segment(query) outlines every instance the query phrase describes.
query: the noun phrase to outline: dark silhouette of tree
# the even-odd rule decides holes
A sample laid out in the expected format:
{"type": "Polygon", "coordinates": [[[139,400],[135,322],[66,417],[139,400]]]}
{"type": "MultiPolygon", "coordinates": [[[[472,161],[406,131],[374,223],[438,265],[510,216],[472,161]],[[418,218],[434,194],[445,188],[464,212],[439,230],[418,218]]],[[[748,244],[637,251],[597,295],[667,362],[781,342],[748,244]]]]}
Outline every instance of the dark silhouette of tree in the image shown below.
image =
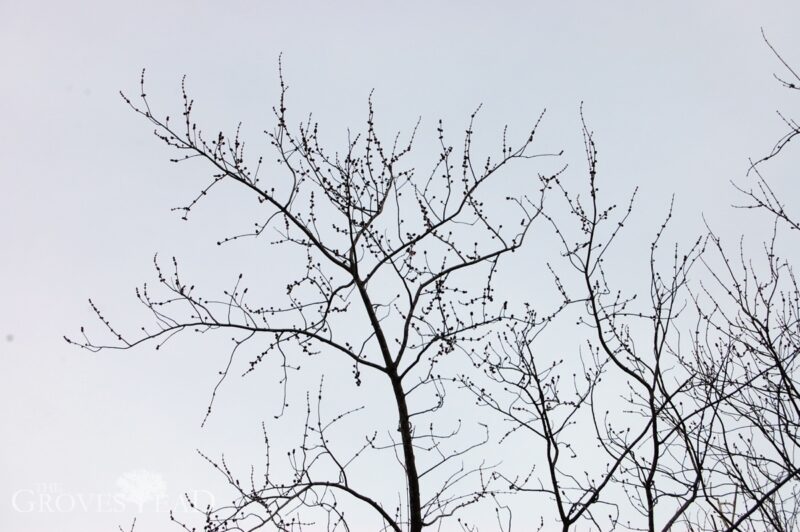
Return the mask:
{"type": "MultiPolygon", "coordinates": [[[[799,229],[798,220],[760,172],[763,166],[781,152],[800,131],[796,122],[778,113],[790,129],[766,156],[752,163],[748,172],[757,181],[755,190],[733,184],[749,201],[742,208],[767,210],[775,219],[775,230],[763,247],[763,257],[748,251],[742,241],[734,256],[712,229],[694,242],[659,252],[673,211],[671,203],[666,220],[657,230],[649,251],[649,285],[644,299],[630,276],[614,283],[620,261],[608,263],[612,245],[620,239],[633,208],[635,192],[623,208],[600,200],[596,148],[591,131],[583,124],[589,187],[583,194],[573,192],[559,175],[549,184],[564,198],[560,206],[544,207],[543,212],[562,245],[563,264],[547,264],[563,302],[549,312],[536,312],[531,301],[524,319],[510,320],[472,357],[491,385],[464,374],[461,382],[475,394],[479,405],[495,410],[505,422],[504,438],[527,437],[533,464],[530,470],[499,473],[514,494],[553,504],[538,514],[552,517],[562,530],[585,529],[671,530],[796,530],[800,525],[800,489],[798,461],[800,430],[800,292],[791,261],[780,256],[776,245],[779,228],[799,229]],[[570,343],[559,340],[557,349],[542,340],[555,327],[559,338],[571,338],[576,325],[591,331],[585,349],[575,354],[570,343]]],[[[783,86],[796,91],[800,86],[798,75],[767,41],[793,81],[776,76],[783,86]]]]}
{"type": "MultiPolygon", "coordinates": [[[[716,260],[705,264],[712,281],[698,290],[706,304],[699,304],[705,324],[706,341],[702,353],[705,363],[698,374],[706,382],[707,401],[720,404],[714,419],[717,436],[713,442],[714,466],[709,470],[723,488],[722,494],[709,496],[713,530],[765,530],[788,531],[800,528],[800,480],[798,464],[800,449],[800,292],[791,259],[781,256],[778,236],[787,229],[789,239],[800,226],[798,217],[788,211],[782,194],[775,192],[762,173],[762,168],[785,149],[800,132],[797,122],[777,113],[790,130],[778,140],[767,155],[752,162],[747,175],[755,180],[755,189],[733,184],[747,200],[740,208],[767,211],[774,219],[773,232],[763,246],[761,256],[752,257],[742,241],[733,253],[714,232],[710,233],[716,260]]],[[[782,85],[791,90],[800,90],[800,78],[761,31],[765,41],[790,77],[775,76],[782,85]]]]}
{"type": "Polygon", "coordinates": [[[569,216],[562,216],[559,205],[543,212],[561,243],[566,266],[548,265],[563,301],[552,313],[541,315],[531,310],[525,319],[509,323],[483,351],[474,355],[488,378],[501,386],[483,387],[465,377],[463,382],[476,393],[479,404],[495,409],[510,425],[507,434],[522,433],[533,439],[533,471],[505,477],[513,492],[552,501],[559,528],[611,530],[618,527],[649,530],[669,529],[685,521],[699,495],[710,436],[704,426],[717,407],[698,403],[692,361],[683,354],[678,323],[687,306],[689,275],[704,251],[705,239],[700,237],[684,248],[672,246],[664,272],[659,248],[672,213],[672,206],[650,245],[648,298],[643,305],[629,286],[615,288],[608,279],[605,262],[632,212],[635,192],[621,210],[616,204],[604,204],[598,189],[597,150],[591,133],[584,124],[583,130],[589,174],[587,194],[574,193],[557,177],[551,185],[559,191],[569,216]],[[583,326],[591,332],[585,351],[575,354],[571,343],[559,348],[556,356],[539,346],[539,338],[552,323],[561,331],[583,326]],[[635,524],[640,516],[645,525],[635,524]]]}
{"type": "MultiPolygon", "coordinates": [[[[494,300],[494,274],[501,258],[521,247],[541,209],[544,191],[552,178],[539,175],[519,196],[506,195],[508,207],[486,206],[484,197],[512,164],[549,155],[530,153],[541,116],[520,142],[512,146],[504,133],[498,153],[478,162],[473,155],[473,112],[458,151],[447,140],[442,122],[437,125],[439,155],[428,174],[419,174],[409,162],[419,122],[405,141],[398,135],[386,142],[376,131],[373,104],[370,97],[365,132],[348,135],[344,151],[335,152],[320,145],[318,125],[309,118],[296,129],[289,126],[286,105],[287,86],[280,75],[280,103],[273,109],[276,123],[268,136],[278,168],[263,176],[264,157],[248,163],[239,130],[231,138],[221,132],[208,138],[192,119],[193,103],[182,84],[183,110],[180,122],[155,114],[145,93],[143,72],[139,100],[123,97],[133,110],[154,125],[156,135],[179,154],[173,162],[201,159],[213,174],[194,199],[179,210],[183,219],[223,181],[233,182],[258,199],[265,213],[252,231],[231,236],[218,244],[242,238],[279,235],[273,245],[295,246],[305,254],[306,262],[296,265],[297,278],[287,285],[285,306],[266,306],[250,303],[242,274],[221,299],[199,295],[195,286],[180,275],[176,258],[168,269],[156,259],[158,290],[146,285],[136,291],[139,301],[152,313],[153,323],[135,335],[123,334],[90,299],[91,307],[113,337],[111,341],[67,339],[88,350],[127,349],[151,342],[157,349],[179,332],[227,331],[236,335],[231,361],[242,344],[257,342],[266,347],[250,364],[251,371],[266,357],[281,357],[285,378],[293,356],[322,353],[352,367],[355,387],[365,379],[379,380],[382,391],[395,404],[396,437],[363,425],[363,445],[345,452],[327,438],[332,426],[358,411],[358,407],[330,418],[323,416],[324,386],[308,400],[303,441],[289,454],[290,476],[282,477],[270,463],[268,433],[264,434],[268,457],[264,476],[240,480],[223,459],[207,460],[228,479],[238,495],[232,505],[205,509],[207,531],[250,530],[265,526],[280,530],[349,529],[344,509],[352,502],[373,509],[385,530],[417,532],[454,516],[462,508],[494,494],[489,466],[469,454],[488,440],[489,436],[459,445],[444,445],[460,432],[461,424],[440,416],[451,383],[437,368],[459,342],[473,341],[506,317],[504,307],[494,300]],[[396,486],[397,499],[380,501],[369,484],[358,484],[349,475],[353,465],[369,453],[386,453],[384,461],[396,457],[403,471],[404,484],[396,486]],[[515,224],[503,223],[512,211],[515,224]]],[[[219,381],[227,377],[230,363],[219,381]]]]}
{"type": "MultiPolygon", "coordinates": [[[[124,100],[155,127],[155,134],[179,154],[173,161],[201,160],[213,174],[187,206],[178,209],[183,219],[222,182],[232,182],[257,199],[265,214],[252,230],[227,237],[219,245],[244,238],[276,238],[271,244],[299,249],[304,260],[295,266],[284,306],[251,304],[242,274],[221,298],[205,297],[180,275],[176,258],[168,268],[155,259],[158,290],[144,286],[135,293],[154,321],[134,335],[122,333],[89,301],[112,340],[67,340],[88,350],[129,349],[148,342],[159,348],[177,333],[227,331],[235,340],[205,418],[242,345],[258,343],[260,354],[250,361],[248,373],[266,359],[278,360],[285,403],[287,381],[299,357],[320,355],[352,368],[354,390],[369,380],[391,404],[392,432],[358,423],[361,444],[343,450],[330,436],[334,428],[359,416],[362,405],[328,415],[324,380],[307,399],[300,441],[287,455],[287,468],[273,465],[268,429],[264,428],[266,466],[243,481],[222,458],[203,457],[226,478],[237,496],[229,505],[203,509],[206,530],[350,530],[348,509],[359,505],[372,511],[381,530],[420,532],[423,528],[477,530],[460,517],[462,508],[484,501],[495,506],[498,530],[511,530],[511,517],[523,500],[523,529],[547,530],[797,530],[800,526],[800,288],[790,259],[780,254],[781,235],[800,229],[800,217],[761,172],[800,132],[797,122],[778,113],[790,129],[765,156],[749,164],[750,187],[734,184],[746,200],[740,208],[767,212],[774,221],[772,234],[755,254],[743,240],[733,249],[709,226],[690,243],[667,243],[674,202],[665,207],[664,221],[653,226],[640,283],[631,254],[620,260],[618,242],[626,236],[637,191],[621,203],[600,193],[597,146],[580,110],[589,186],[580,191],[564,177],[564,168],[531,180],[525,167],[516,170],[526,182],[498,181],[525,160],[560,154],[531,153],[540,119],[513,148],[504,129],[498,153],[479,162],[473,154],[474,112],[457,151],[448,141],[441,120],[437,128],[437,155],[429,173],[419,174],[411,159],[420,122],[406,139],[378,135],[370,96],[364,133],[349,133],[343,150],[323,148],[318,125],[309,118],[295,129],[287,124],[286,88],[282,75],[269,156],[248,161],[240,134],[205,136],[192,119],[193,103],[182,84],[183,114],[179,124],[152,112],[142,77],[140,97],[124,100]],[[557,243],[561,255],[544,258],[558,300],[548,309],[539,294],[513,294],[523,310],[506,294],[496,294],[498,263],[526,243],[537,219],[557,243]],[[398,460],[400,474],[392,486],[395,498],[384,497],[352,471],[373,456],[398,460]],[[465,434],[463,421],[447,415],[452,395],[474,399],[482,435],[465,434]],[[509,444],[522,441],[524,455],[501,465],[480,456],[488,446],[509,444]],[[494,421],[481,426],[477,412],[488,412],[494,421]]],[[[788,75],[775,77],[789,90],[800,90],[800,76],[764,37],[788,75]]]]}

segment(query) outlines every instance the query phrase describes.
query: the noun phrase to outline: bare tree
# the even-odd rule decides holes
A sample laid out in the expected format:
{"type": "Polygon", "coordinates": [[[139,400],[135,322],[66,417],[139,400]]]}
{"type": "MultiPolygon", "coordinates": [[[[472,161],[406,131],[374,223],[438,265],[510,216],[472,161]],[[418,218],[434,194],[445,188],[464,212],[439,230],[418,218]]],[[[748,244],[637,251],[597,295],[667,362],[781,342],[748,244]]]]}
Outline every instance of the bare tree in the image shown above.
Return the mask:
{"type": "Polygon", "coordinates": [[[557,177],[551,184],[560,192],[568,217],[556,206],[543,211],[561,244],[566,266],[548,264],[563,303],[544,316],[531,310],[525,318],[512,322],[476,357],[490,379],[503,387],[482,388],[465,377],[464,383],[477,394],[480,403],[498,411],[509,423],[508,434],[521,433],[533,438],[533,471],[507,478],[514,493],[543,496],[554,504],[553,515],[562,530],[584,529],[587,524],[601,531],[621,526],[637,530],[670,529],[686,519],[698,499],[709,436],[703,425],[715,410],[701,408],[693,394],[696,387],[690,360],[681,352],[679,322],[690,298],[687,289],[689,274],[704,251],[705,238],[698,238],[683,251],[675,244],[669,255],[668,271],[662,272],[659,248],[673,211],[670,204],[666,219],[656,233],[649,250],[649,297],[642,305],[635,292],[613,288],[606,271],[607,260],[632,211],[635,192],[619,214],[617,204],[603,205],[598,186],[597,151],[592,134],[584,124],[583,134],[588,164],[588,193],[574,193],[557,177]],[[552,323],[560,331],[574,329],[576,324],[591,331],[585,349],[576,354],[569,342],[553,347],[540,347],[540,337],[552,323]]]}
{"type": "Polygon", "coordinates": [[[288,124],[285,83],[280,75],[280,103],[273,109],[276,123],[267,136],[278,165],[268,170],[263,157],[247,160],[241,134],[205,136],[192,118],[193,104],[182,83],[183,113],[178,122],[154,112],[144,90],[144,72],[138,100],[122,96],[132,109],[155,126],[155,134],[178,154],[174,162],[199,159],[213,174],[187,206],[178,209],[184,218],[222,182],[233,182],[260,201],[264,214],[253,230],[231,236],[218,244],[246,237],[275,238],[274,245],[296,246],[307,257],[286,289],[287,303],[282,306],[251,304],[242,274],[220,298],[199,295],[195,286],[180,275],[176,258],[168,270],[156,259],[157,291],[145,285],[135,293],[154,320],[137,334],[122,333],[90,300],[91,306],[111,336],[110,342],[87,336],[67,340],[89,350],[130,349],[149,342],[159,348],[177,333],[223,331],[236,335],[222,383],[242,345],[258,342],[261,353],[250,362],[250,371],[270,356],[281,360],[283,386],[294,356],[320,354],[352,367],[354,389],[365,379],[374,379],[395,407],[396,433],[361,424],[362,444],[346,450],[326,436],[334,425],[358,414],[359,407],[328,417],[321,408],[325,401],[323,384],[308,400],[302,442],[290,452],[288,476],[271,464],[266,429],[267,461],[263,473],[241,481],[222,458],[207,460],[228,479],[239,495],[230,506],[204,509],[207,531],[254,530],[350,529],[344,508],[357,504],[372,509],[384,530],[417,532],[427,527],[436,527],[468,505],[494,495],[490,465],[468,455],[490,438],[486,427],[485,437],[444,445],[461,431],[461,423],[441,415],[450,384],[440,368],[459,342],[474,341],[506,317],[504,307],[493,300],[494,274],[501,258],[521,247],[541,211],[544,192],[551,178],[539,175],[533,188],[526,174],[526,192],[505,195],[511,208],[485,203],[490,186],[516,163],[548,155],[530,153],[541,117],[519,142],[511,146],[504,131],[498,154],[477,162],[473,155],[473,112],[458,151],[446,139],[443,123],[437,124],[438,155],[428,175],[420,175],[409,162],[420,122],[404,141],[398,135],[388,142],[377,134],[371,97],[364,133],[348,133],[343,151],[330,150],[320,145],[318,125],[309,118],[295,129],[288,124]],[[396,485],[396,500],[382,500],[350,474],[355,463],[376,452],[399,461],[403,482],[396,485]]]}
{"type": "Polygon", "coordinates": [[[798,377],[800,350],[800,332],[798,318],[800,291],[790,263],[776,253],[774,237],[768,242],[763,260],[757,262],[740,254],[738,259],[731,258],[719,238],[712,234],[712,242],[718,259],[714,264],[706,263],[713,282],[701,288],[704,304],[697,305],[702,311],[704,342],[698,344],[699,358],[704,361],[698,365],[698,377],[705,382],[706,401],[718,405],[714,413],[715,436],[712,440],[713,467],[709,467],[708,477],[714,479],[714,489],[709,488],[706,493],[713,510],[712,522],[714,530],[795,530],[799,525],[800,497],[796,456],[800,448],[800,401],[798,377]]]}
{"type": "MultiPolygon", "coordinates": [[[[531,469],[502,474],[512,493],[551,502],[552,506],[537,506],[540,528],[548,529],[544,518],[552,518],[563,531],[588,526],[594,529],[669,530],[678,527],[694,530],[796,530],[800,525],[800,469],[797,465],[800,439],[800,384],[800,292],[791,261],[779,255],[776,245],[779,228],[800,229],[798,219],[760,172],[762,167],[780,153],[800,132],[797,122],[777,113],[789,128],[765,157],[751,163],[748,173],[756,179],[755,189],[733,184],[749,201],[739,208],[766,210],[775,218],[774,230],[757,261],[741,242],[734,259],[713,230],[682,249],[676,244],[666,256],[660,251],[673,206],[649,247],[649,298],[638,298],[630,277],[618,289],[613,282],[619,261],[609,266],[610,250],[623,231],[633,209],[635,192],[619,214],[617,205],[601,202],[597,185],[597,151],[591,132],[583,125],[590,186],[584,194],[574,193],[559,176],[549,184],[561,192],[566,211],[550,206],[542,210],[562,245],[566,266],[547,264],[562,302],[547,312],[535,312],[536,301],[527,302],[525,318],[505,320],[505,327],[471,355],[493,386],[462,375],[462,382],[482,404],[499,413],[507,423],[503,439],[520,435],[529,442],[531,469]],[[591,330],[585,349],[576,351],[570,342],[575,324],[591,330]],[[558,341],[542,341],[554,327],[558,341]]],[[[800,77],[765,37],[766,42],[790,77],[775,76],[786,89],[800,89],[800,77]]]]}
{"type": "MultiPolygon", "coordinates": [[[[324,378],[306,400],[302,434],[283,467],[274,465],[269,432],[264,426],[266,463],[243,480],[223,458],[204,457],[230,484],[237,496],[229,505],[203,509],[206,530],[352,530],[349,509],[359,505],[372,511],[381,530],[418,532],[427,527],[477,530],[461,518],[463,508],[484,501],[495,506],[498,530],[510,530],[513,501],[543,501],[524,514],[526,529],[669,530],[797,530],[800,526],[800,288],[790,260],[778,252],[779,234],[800,229],[800,220],[761,172],[800,132],[796,122],[778,113],[790,129],[763,158],[749,164],[755,187],[735,185],[747,201],[738,207],[767,211],[774,220],[772,235],[754,255],[742,240],[734,253],[711,228],[687,244],[665,244],[674,209],[671,201],[642,254],[641,285],[614,253],[634,210],[636,191],[620,206],[599,193],[597,147],[581,113],[589,186],[581,192],[567,182],[563,168],[531,180],[527,170],[511,171],[519,162],[559,154],[531,152],[541,117],[514,147],[503,130],[499,153],[478,162],[473,154],[475,112],[470,117],[458,151],[448,142],[441,120],[436,129],[437,154],[429,172],[420,176],[412,162],[419,121],[406,139],[378,135],[370,96],[364,133],[348,133],[343,150],[324,149],[318,125],[309,118],[294,128],[287,125],[286,88],[282,75],[274,128],[267,134],[273,154],[248,163],[240,134],[205,137],[192,118],[193,103],[182,84],[183,108],[179,125],[152,111],[142,80],[140,98],[124,100],[155,127],[156,136],[179,153],[174,162],[200,160],[213,174],[187,206],[177,209],[184,218],[223,181],[233,183],[257,199],[264,212],[251,230],[227,236],[219,245],[245,238],[274,238],[271,244],[301,251],[283,306],[253,304],[242,274],[220,298],[205,297],[180,275],[176,258],[168,269],[155,259],[158,290],[144,286],[135,293],[154,320],[134,335],[121,332],[89,301],[112,340],[67,339],[88,350],[130,349],[148,342],[159,348],[178,332],[232,332],[234,342],[205,416],[211,415],[216,394],[246,344],[260,346],[245,375],[267,360],[277,359],[284,396],[299,357],[320,355],[352,370],[352,389],[361,402],[331,415],[324,378]],[[548,229],[561,254],[546,261],[558,299],[550,308],[527,294],[516,294],[523,308],[496,294],[498,264],[527,241],[537,219],[548,229]],[[374,458],[398,462],[392,497],[380,495],[355,472],[357,465],[374,458]],[[357,392],[367,380],[392,407],[390,430],[359,419],[364,404],[374,401],[357,392]],[[495,419],[490,428],[475,417],[467,423],[448,415],[453,395],[472,398],[495,419]],[[521,441],[526,454],[510,464],[489,463],[480,452],[494,444],[510,445],[521,441]],[[343,446],[331,434],[345,422],[357,427],[361,439],[343,446]],[[505,174],[523,176],[522,183],[497,181],[505,174]]],[[[790,90],[800,89],[800,77],[764,37],[789,75],[777,79],[790,90]]]]}
{"type": "MultiPolygon", "coordinates": [[[[785,149],[800,132],[797,122],[777,113],[790,130],[778,140],[767,155],[751,163],[748,173],[755,181],[755,187],[747,188],[734,184],[747,200],[739,208],[763,210],[770,213],[774,221],[772,234],[763,245],[761,256],[753,257],[741,240],[734,253],[711,231],[716,260],[705,262],[711,280],[698,291],[704,302],[700,304],[707,339],[701,347],[701,355],[705,362],[700,373],[706,382],[709,395],[706,400],[720,404],[714,419],[719,428],[714,443],[715,472],[722,492],[712,499],[714,530],[796,530],[800,525],[800,469],[797,464],[800,445],[800,291],[791,259],[782,256],[778,246],[782,230],[787,227],[790,238],[800,225],[781,197],[765,179],[762,168],[785,149]]],[[[782,85],[791,90],[800,90],[800,78],[761,31],[766,44],[786,70],[789,77],[775,76],[782,85]]]]}

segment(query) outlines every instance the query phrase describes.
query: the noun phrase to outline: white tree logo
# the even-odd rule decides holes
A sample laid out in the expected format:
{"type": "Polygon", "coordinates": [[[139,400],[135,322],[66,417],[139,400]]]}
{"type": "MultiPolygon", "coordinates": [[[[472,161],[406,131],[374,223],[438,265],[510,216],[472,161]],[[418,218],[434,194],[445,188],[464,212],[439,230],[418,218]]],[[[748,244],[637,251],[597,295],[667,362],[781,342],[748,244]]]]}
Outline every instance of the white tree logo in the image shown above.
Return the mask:
{"type": "Polygon", "coordinates": [[[125,501],[137,504],[140,513],[142,512],[144,504],[150,501],[157,500],[166,497],[166,484],[163,478],[160,474],[144,470],[135,470],[125,473],[117,479],[116,484],[121,491],[121,498],[125,501]]]}

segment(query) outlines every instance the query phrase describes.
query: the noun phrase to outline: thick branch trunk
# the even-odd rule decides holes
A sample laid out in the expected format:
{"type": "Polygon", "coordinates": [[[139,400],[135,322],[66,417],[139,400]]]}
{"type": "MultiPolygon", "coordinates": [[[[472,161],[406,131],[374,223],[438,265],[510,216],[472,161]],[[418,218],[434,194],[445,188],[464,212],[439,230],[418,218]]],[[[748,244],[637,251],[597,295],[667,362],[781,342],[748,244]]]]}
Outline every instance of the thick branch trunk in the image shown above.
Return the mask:
{"type": "Polygon", "coordinates": [[[414,452],[412,436],[412,428],[406,400],[406,395],[402,387],[402,383],[396,372],[390,376],[398,410],[399,425],[398,429],[401,434],[408,489],[409,519],[409,532],[420,532],[423,528],[419,479],[414,452]]]}
{"type": "Polygon", "coordinates": [[[421,532],[423,527],[419,478],[413,446],[412,429],[405,391],[402,386],[402,380],[399,374],[398,368],[389,348],[383,329],[373,307],[364,282],[358,276],[358,272],[354,271],[354,278],[378,342],[386,369],[386,372],[390,379],[398,412],[398,429],[401,435],[403,455],[408,493],[408,512],[409,532],[421,532]]]}

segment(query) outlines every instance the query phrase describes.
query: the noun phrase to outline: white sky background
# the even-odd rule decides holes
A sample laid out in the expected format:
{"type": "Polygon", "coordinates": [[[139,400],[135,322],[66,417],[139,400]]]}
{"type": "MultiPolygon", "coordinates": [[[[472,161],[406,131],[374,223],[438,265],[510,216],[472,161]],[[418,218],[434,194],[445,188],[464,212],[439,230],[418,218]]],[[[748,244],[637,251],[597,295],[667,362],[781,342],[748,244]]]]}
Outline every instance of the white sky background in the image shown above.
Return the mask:
{"type": "MultiPolygon", "coordinates": [[[[781,69],[761,39],[760,26],[789,61],[800,64],[797,31],[800,2],[672,2],[667,4],[620,2],[543,3],[403,2],[401,7],[363,2],[0,2],[0,181],[0,296],[0,529],[20,532],[110,530],[133,514],[93,510],[20,512],[11,505],[14,492],[54,490],[71,494],[114,494],[122,474],[141,469],[162,475],[172,499],[187,490],[210,489],[221,498],[228,494],[193,449],[244,457],[242,466],[258,459],[260,420],[272,416],[262,390],[274,383],[265,372],[225,383],[217,412],[205,430],[198,428],[217,374],[225,359],[224,339],[202,342],[188,339],[158,353],[149,348],[93,355],[65,345],[62,336],[94,323],[86,299],[92,296],[116,322],[133,331],[143,316],[133,297],[133,286],[153,280],[152,255],[178,256],[188,273],[227,289],[245,260],[248,271],[278,277],[292,266],[265,251],[265,241],[250,241],[232,251],[214,244],[232,228],[251,223],[232,193],[209,199],[188,224],[168,210],[194,196],[203,168],[169,165],[170,153],[150,133],[152,128],[123,105],[118,90],[136,95],[140,68],[148,68],[148,92],[156,108],[174,116],[180,113],[179,79],[185,72],[201,123],[209,132],[243,123],[254,155],[277,95],[276,59],[282,51],[294,123],[313,110],[327,138],[341,143],[346,128],[363,126],[367,94],[374,88],[378,125],[387,131],[408,130],[422,114],[421,143],[432,140],[437,118],[445,118],[456,144],[470,111],[483,102],[478,128],[478,149],[496,148],[503,123],[522,133],[546,106],[540,150],[564,150],[571,180],[580,183],[584,172],[578,113],[581,100],[600,149],[601,188],[609,195],[642,189],[630,252],[634,258],[665,212],[671,193],[677,194],[676,239],[690,239],[702,230],[701,212],[724,234],[735,234],[752,219],[729,207],[737,197],[728,181],[743,180],[748,158],[763,155],[784,129],[773,111],[797,109],[770,74],[781,69]]],[[[799,195],[791,164],[777,164],[774,179],[790,201],[799,195]]],[[[167,514],[150,511],[141,516],[142,530],[168,530],[167,514]]]]}

